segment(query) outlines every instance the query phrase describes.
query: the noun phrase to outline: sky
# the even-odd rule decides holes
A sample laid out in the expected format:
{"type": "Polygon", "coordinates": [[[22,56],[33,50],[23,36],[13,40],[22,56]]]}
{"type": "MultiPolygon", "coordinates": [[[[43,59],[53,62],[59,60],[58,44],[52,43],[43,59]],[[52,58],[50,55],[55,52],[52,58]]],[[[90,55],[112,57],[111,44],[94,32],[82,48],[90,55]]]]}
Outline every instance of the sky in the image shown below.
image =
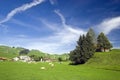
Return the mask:
{"type": "Polygon", "coordinates": [[[75,49],[76,45],[77,45],[76,41],[77,41],[80,35],[86,34],[89,29],[89,28],[93,28],[97,35],[101,32],[104,32],[105,34],[113,45],[113,48],[120,48],[120,36],[119,38],[120,32],[120,0],[0,0],[0,37],[1,35],[0,41],[0,45],[4,45],[18,47],[23,47],[31,50],[32,49],[36,49],[46,53],[57,54],[67,53],[74,49],[75,49]]]}

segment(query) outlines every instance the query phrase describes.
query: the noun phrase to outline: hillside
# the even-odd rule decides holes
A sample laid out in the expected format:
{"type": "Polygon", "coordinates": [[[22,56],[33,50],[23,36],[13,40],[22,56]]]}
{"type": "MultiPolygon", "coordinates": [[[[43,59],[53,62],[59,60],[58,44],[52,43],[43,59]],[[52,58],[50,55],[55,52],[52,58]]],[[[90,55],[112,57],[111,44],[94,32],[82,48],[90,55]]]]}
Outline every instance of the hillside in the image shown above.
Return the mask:
{"type": "Polygon", "coordinates": [[[89,66],[96,68],[104,69],[111,70],[115,70],[116,72],[116,70],[120,71],[120,49],[113,49],[112,51],[108,52],[96,52],[94,56],[84,65],[89,66]]]}
{"type": "MultiPolygon", "coordinates": [[[[13,58],[17,56],[19,56],[19,52],[25,48],[18,47],[14,48],[16,47],[3,46],[0,46],[0,57],[13,58]]],[[[31,55],[35,55],[40,57],[41,56],[45,56],[46,54],[38,50],[30,50],[29,55],[28,53],[29,57],[31,55]]]]}
{"type": "Polygon", "coordinates": [[[6,46],[0,46],[0,57],[4,57],[11,58],[18,56],[18,54],[20,50],[20,47],[19,49],[17,48],[12,47],[14,48],[6,46]]]}
{"type": "Polygon", "coordinates": [[[111,65],[115,65],[120,64],[120,49],[113,49],[112,51],[108,52],[96,52],[94,56],[86,63],[89,64],[97,64],[98,65],[100,64],[109,65],[107,64],[111,65]]]}
{"type": "MultiPolygon", "coordinates": [[[[24,49],[26,48],[18,47],[14,48],[16,47],[2,46],[0,46],[0,57],[13,58],[17,56],[19,56],[19,52],[24,49]]],[[[56,60],[60,57],[63,59],[61,60],[65,60],[69,58],[69,55],[67,54],[60,54],[62,55],[56,54],[50,54],[42,52],[38,50],[30,50],[30,51],[27,55],[29,56],[34,55],[38,57],[42,57],[40,56],[45,57],[53,59],[57,59],[56,60]]]]}

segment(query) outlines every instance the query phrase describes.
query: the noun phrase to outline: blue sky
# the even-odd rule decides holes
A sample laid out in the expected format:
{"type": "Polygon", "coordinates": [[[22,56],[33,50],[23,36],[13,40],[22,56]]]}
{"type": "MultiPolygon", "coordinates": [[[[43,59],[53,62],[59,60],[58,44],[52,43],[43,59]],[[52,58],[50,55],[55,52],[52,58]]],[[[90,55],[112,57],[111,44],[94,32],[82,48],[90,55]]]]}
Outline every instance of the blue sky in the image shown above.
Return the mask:
{"type": "Polygon", "coordinates": [[[68,52],[74,49],[76,45],[76,41],[78,40],[79,36],[86,33],[91,26],[97,34],[100,32],[104,32],[110,40],[113,45],[114,48],[120,48],[120,36],[119,38],[120,32],[120,0],[69,0],[1,0],[0,3],[0,37],[1,35],[0,41],[0,45],[5,45],[18,47],[22,47],[30,49],[37,49],[44,52],[49,53],[54,53],[59,54],[68,52]]]}

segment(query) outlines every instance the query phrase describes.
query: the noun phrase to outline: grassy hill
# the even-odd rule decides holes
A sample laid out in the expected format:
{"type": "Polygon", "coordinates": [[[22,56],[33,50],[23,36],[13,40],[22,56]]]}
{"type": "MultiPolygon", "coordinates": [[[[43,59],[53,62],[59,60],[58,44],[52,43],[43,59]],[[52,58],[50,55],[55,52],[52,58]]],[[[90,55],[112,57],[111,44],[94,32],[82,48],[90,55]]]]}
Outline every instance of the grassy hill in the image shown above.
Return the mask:
{"type": "Polygon", "coordinates": [[[18,54],[20,50],[21,49],[16,48],[12,47],[14,48],[6,46],[5,46],[0,46],[0,57],[4,57],[11,58],[18,56],[18,54]]]}
{"type": "MultiPolygon", "coordinates": [[[[16,47],[3,46],[0,46],[0,57],[13,58],[19,56],[19,52],[25,48],[18,47],[14,48],[16,47]]],[[[28,55],[28,56],[32,55],[41,56],[45,56],[46,54],[38,50],[31,50],[28,55]]]]}
{"type": "Polygon", "coordinates": [[[120,71],[120,49],[113,49],[112,51],[108,52],[96,52],[94,56],[84,65],[89,66],[96,68],[109,70],[120,71]]]}
{"type": "Polygon", "coordinates": [[[28,53],[29,57],[31,55],[35,55],[39,57],[43,56],[41,57],[43,57],[47,54],[45,53],[44,53],[38,50],[32,50],[28,53]]]}
{"type": "MultiPolygon", "coordinates": [[[[14,48],[16,47],[2,46],[0,46],[0,57],[13,58],[17,56],[19,56],[19,52],[25,48],[18,47],[14,48]]],[[[49,54],[42,52],[38,50],[30,50],[30,53],[29,51],[28,56],[34,55],[38,57],[42,57],[40,56],[45,57],[46,57],[54,59],[58,59],[60,57],[64,60],[69,57],[68,54],[64,54],[60,55],[56,54],[49,54]]]]}
{"type": "Polygon", "coordinates": [[[112,51],[108,52],[96,52],[94,56],[86,63],[89,64],[100,64],[109,65],[107,64],[111,65],[115,65],[120,64],[120,49],[113,49],[112,51]]]}

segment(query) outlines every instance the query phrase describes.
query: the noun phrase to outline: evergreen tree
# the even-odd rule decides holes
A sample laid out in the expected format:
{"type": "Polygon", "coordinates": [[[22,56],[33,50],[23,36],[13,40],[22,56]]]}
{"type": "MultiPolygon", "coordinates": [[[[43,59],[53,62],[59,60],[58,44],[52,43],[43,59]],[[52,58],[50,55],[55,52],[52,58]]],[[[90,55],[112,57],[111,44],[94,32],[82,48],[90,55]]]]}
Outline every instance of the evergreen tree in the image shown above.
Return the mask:
{"type": "Polygon", "coordinates": [[[97,38],[95,33],[93,29],[91,27],[88,31],[87,35],[91,36],[91,39],[95,47],[97,46],[97,38]]]}
{"type": "Polygon", "coordinates": [[[88,32],[86,36],[87,46],[87,51],[89,55],[90,59],[92,57],[96,50],[96,45],[95,47],[96,43],[95,41],[94,43],[95,38],[93,41],[93,37],[89,35],[89,34],[88,32]]]}
{"type": "Polygon", "coordinates": [[[94,42],[93,44],[93,39],[89,34],[88,32],[86,36],[85,35],[81,36],[80,37],[78,41],[77,40],[77,44],[76,49],[70,52],[70,59],[73,63],[74,64],[85,64],[83,63],[87,62],[88,59],[91,58],[95,51],[94,42]]]}
{"type": "Polygon", "coordinates": [[[100,51],[102,48],[105,52],[105,49],[109,49],[112,48],[112,44],[110,43],[108,39],[104,34],[102,31],[98,36],[97,39],[97,47],[100,51]]]}

